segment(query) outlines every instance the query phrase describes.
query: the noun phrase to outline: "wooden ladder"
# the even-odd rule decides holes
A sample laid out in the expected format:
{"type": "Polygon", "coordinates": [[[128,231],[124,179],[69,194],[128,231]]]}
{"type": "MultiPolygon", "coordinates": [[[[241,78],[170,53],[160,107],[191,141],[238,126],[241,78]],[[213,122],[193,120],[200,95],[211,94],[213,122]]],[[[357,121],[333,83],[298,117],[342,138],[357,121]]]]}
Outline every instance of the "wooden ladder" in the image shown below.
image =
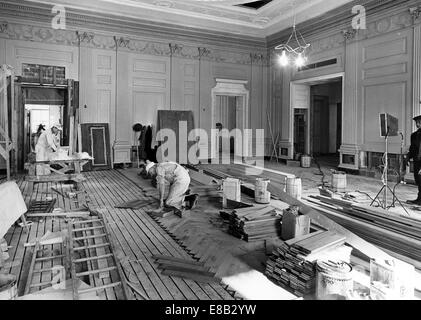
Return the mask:
{"type": "Polygon", "coordinates": [[[113,241],[108,233],[104,219],[99,217],[93,217],[89,220],[79,220],[69,223],[68,233],[70,269],[73,287],[73,299],[78,300],[80,295],[85,293],[102,291],[113,288],[121,287],[124,299],[133,299],[132,291],[127,287],[126,279],[121,267],[120,263],[115,254],[115,247],[113,241]],[[76,286],[77,280],[88,275],[91,288],[78,290],[76,286]],[[105,284],[100,283],[103,278],[111,278],[110,272],[114,272],[117,276],[118,280],[105,284]],[[88,271],[77,272],[75,267],[81,264],[87,264],[88,271]],[[75,258],[77,252],[85,252],[86,258],[75,258]],[[78,244],[83,241],[83,245],[78,244]]]}

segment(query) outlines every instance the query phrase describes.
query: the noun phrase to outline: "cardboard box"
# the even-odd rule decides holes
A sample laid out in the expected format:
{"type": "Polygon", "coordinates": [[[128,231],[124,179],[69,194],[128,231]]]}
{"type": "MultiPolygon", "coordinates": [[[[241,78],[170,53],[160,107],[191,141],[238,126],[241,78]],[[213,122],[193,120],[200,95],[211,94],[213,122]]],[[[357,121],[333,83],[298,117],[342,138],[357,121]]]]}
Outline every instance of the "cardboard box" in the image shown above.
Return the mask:
{"type": "Polygon", "coordinates": [[[285,241],[301,236],[306,235],[310,233],[310,223],[311,221],[309,217],[304,215],[297,215],[288,210],[284,210],[282,221],[282,237],[284,241],[285,241]]]}

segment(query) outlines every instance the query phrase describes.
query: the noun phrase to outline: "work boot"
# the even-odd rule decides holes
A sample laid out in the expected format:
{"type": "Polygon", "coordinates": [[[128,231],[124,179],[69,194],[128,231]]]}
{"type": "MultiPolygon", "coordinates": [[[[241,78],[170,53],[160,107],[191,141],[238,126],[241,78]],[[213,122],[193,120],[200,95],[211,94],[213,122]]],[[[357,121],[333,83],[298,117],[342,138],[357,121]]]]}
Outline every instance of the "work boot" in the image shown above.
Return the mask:
{"type": "Polygon", "coordinates": [[[174,209],[173,213],[177,216],[181,218],[183,217],[183,211],[185,210],[181,209],[174,208],[174,209]]]}
{"type": "Polygon", "coordinates": [[[421,205],[421,199],[417,199],[415,200],[408,200],[407,202],[408,204],[417,205],[421,205]]]}
{"type": "Polygon", "coordinates": [[[198,200],[199,196],[198,194],[192,194],[185,197],[185,205],[186,209],[190,210],[194,209],[197,205],[198,200]]]}

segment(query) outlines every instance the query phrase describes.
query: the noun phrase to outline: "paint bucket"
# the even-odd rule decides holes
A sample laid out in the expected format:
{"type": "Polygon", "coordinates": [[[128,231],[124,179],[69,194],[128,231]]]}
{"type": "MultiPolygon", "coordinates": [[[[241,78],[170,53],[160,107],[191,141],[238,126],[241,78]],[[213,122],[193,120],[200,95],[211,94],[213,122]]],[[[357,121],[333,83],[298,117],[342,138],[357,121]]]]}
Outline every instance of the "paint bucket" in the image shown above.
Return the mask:
{"type": "Polygon", "coordinates": [[[303,155],[301,158],[301,167],[304,168],[310,168],[311,166],[311,157],[307,155],[303,155]]]}
{"type": "Polygon", "coordinates": [[[255,184],[255,202],[261,204],[268,204],[270,203],[271,193],[267,191],[267,188],[270,182],[271,181],[267,179],[257,178],[255,184]]]}
{"type": "Polygon", "coordinates": [[[346,174],[347,173],[341,172],[334,172],[332,176],[332,188],[334,192],[346,192],[347,185],[346,174]]]}
{"type": "Polygon", "coordinates": [[[344,300],[347,296],[348,292],[353,291],[353,284],[352,271],[353,269],[351,265],[343,261],[317,261],[316,267],[317,273],[316,280],[317,278],[316,287],[316,298],[319,300],[344,300]]]}
{"type": "Polygon", "coordinates": [[[227,208],[227,200],[231,200],[239,202],[241,202],[241,184],[239,179],[229,178],[228,178],[223,181],[223,208],[227,208]]]}
{"type": "Polygon", "coordinates": [[[292,178],[287,178],[286,185],[286,193],[291,196],[299,200],[301,200],[302,192],[302,182],[300,178],[294,178],[296,177],[292,178]]]}
{"type": "Polygon", "coordinates": [[[15,276],[13,275],[0,274],[0,300],[14,300],[17,296],[17,281],[15,276]]]}

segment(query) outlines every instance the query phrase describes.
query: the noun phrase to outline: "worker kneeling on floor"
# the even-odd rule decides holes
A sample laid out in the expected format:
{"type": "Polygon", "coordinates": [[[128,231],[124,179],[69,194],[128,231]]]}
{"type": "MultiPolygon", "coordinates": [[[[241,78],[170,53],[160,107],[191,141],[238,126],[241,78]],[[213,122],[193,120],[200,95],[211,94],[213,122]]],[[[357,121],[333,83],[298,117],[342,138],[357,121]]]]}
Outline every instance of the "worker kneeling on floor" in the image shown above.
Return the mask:
{"type": "Polygon", "coordinates": [[[160,213],[167,210],[173,210],[176,215],[181,216],[184,209],[193,209],[197,202],[198,195],[188,195],[189,187],[191,179],[187,170],[180,165],[174,162],[165,162],[157,164],[149,161],[148,160],[145,169],[147,173],[151,178],[156,180],[160,201],[159,208],[152,213],[160,213]],[[164,204],[165,189],[166,185],[169,185],[169,190],[167,198],[164,204]]]}
{"type": "MultiPolygon", "coordinates": [[[[51,153],[56,152],[60,147],[60,131],[62,131],[62,126],[59,124],[55,124],[49,129],[42,132],[38,139],[37,143],[35,147],[36,157],[36,161],[49,161],[51,153]]],[[[36,168],[36,175],[47,175],[51,173],[50,168],[48,164],[39,164],[36,168]]]]}

